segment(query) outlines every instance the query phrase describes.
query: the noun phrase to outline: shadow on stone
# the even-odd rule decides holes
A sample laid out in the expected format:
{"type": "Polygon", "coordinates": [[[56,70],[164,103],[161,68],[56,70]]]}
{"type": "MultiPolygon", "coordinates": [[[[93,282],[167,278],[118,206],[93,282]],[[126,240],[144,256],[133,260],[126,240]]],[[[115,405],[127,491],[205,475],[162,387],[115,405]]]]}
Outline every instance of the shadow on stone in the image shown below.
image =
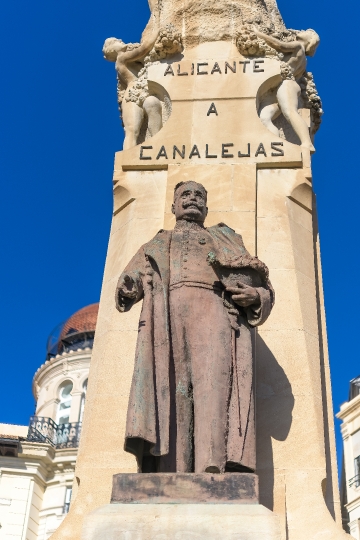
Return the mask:
{"type": "Polygon", "coordinates": [[[256,436],[257,472],[259,476],[259,492],[260,504],[273,511],[274,503],[274,467],[272,447],[272,439],[285,441],[289,433],[292,421],[292,412],[294,405],[294,398],[291,385],[284,371],[262,338],[258,333],[256,339],[256,436]]]}

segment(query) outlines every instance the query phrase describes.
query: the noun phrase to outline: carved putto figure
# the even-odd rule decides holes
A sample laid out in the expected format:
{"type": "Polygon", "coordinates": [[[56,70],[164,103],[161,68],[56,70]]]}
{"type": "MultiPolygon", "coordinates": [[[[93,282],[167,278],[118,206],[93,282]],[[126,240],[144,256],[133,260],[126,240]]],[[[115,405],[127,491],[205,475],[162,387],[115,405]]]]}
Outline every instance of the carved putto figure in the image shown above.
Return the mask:
{"type": "Polygon", "coordinates": [[[276,93],[277,103],[266,104],[262,109],[260,114],[260,118],[263,123],[270,131],[279,136],[279,131],[272,121],[282,112],[284,116],[300,139],[301,145],[311,151],[315,151],[309,132],[309,129],[305,121],[300,115],[298,111],[298,104],[300,95],[302,90],[298,82],[306,72],[306,56],[313,56],[315,53],[320,41],[318,34],[314,30],[310,29],[296,32],[296,39],[292,41],[286,42],[282,41],[271,35],[264,34],[255,29],[254,32],[277,51],[281,52],[285,56],[281,66],[281,72],[283,80],[279,86],[276,93]]]}
{"type": "Polygon", "coordinates": [[[162,29],[159,28],[159,16],[157,6],[154,0],[149,1],[152,12],[151,17],[143,33],[140,44],[125,44],[122,40],[113,37],[106,39],[103,48],[104,58],[115,63],[118,81],[118,100],[125,132],[123,148],[125,150],[138,144],[138,140],[145,116],[146,115],[148,123],[147,127],[150,136],[154,136],[163,126],[162,103],[158,96],[150,94],[147,81],[147,65],[169,55],[175,54],[182,50],[181,39],[171,24],[162,29]]]}
{"type": "Polygon", "coordinates": [[[160,100],[155,96],[150,96],[147,89],[147,80],[141,80],[141,72],[144,68],[141,62],[152,48],[158,35],[158,29],[155,27],[148,38],[143,39],[141,44],[125,44],[122,40],[115,38],[108,38],[105,42],[103,48],[104,57],[110,61],[114,60],[118,78],[118,99],[121,110],[125,134],[123,149],[125,150],[136,145],[144,118],[145,113],[148,119],[148,129],[153,136],[162,128],[162,108],[160,100]]]}
{"type": "Polygon", "coordinates": [[[246,251],[241,237],[223,223],[207,228],[203,225],[207,214],[207,193],[204,186],[192,181],[182,182],[175,187],[172,210],[177,220],[173,231],[162,230],[149,242],[141,247],[120,276],[116,292],[117,309],[121,312],[128,311],[136,303],[143,299],[136,353],[134,372],[128,407],[125,450],[136,455],[140,472],[201,472],[220,473],[235,471],[249,472],[255,470],[255,444],[252,327],[260,325],[267,319],[273,306],[274,295],[265,265],[246,251]]]}
{"type": "Polygon", "coordinates": [[[313,134],[318,127],[322,113],[321,102],[314,84],[312,74],[306,72],[307,56],[313,56],[319,44],[320,39],[317,33],[311,29],[304,31],[287,30],[276,33],[267,33],[261,32],[257,25],[243,25],[238,33],[236,42],[240,53],[246,56],[264,56],[277,59],[281,62],[280,66],[282,81],[277,87],[275,95],[271,94],[263,96],[260,113],[260,118],[263,124],[275,135],[280,136],[279,130],[272,122],[282,113],[300,139],[300,144],[311,151],[315,151],[307,124],[299,113],[299,99],[300,95],[308,108],[312,109],[312,118],[314,125],[313,134]]]}

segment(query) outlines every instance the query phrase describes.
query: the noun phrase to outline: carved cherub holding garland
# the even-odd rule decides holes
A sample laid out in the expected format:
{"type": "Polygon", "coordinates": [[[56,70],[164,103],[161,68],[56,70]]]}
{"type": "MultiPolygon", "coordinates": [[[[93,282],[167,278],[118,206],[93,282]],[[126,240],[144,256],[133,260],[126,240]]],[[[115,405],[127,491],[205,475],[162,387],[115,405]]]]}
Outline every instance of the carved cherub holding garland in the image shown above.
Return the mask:
{"type": "Polygon", "coordinates": [[[254,33],[261,39],[276,50],[284,54],[284,60],[281,71],[283,80],[278,88],[276,93],[277,103],[266,104],[262,109],[260,114],[260,118],[263,124],[273,133],[279,136],[279,131],[272,121],[282,112],[285,118],[290,124],[299,138],[303,147],[307,148],[311,151],[315,151],[306,122],[300,115],[298,109],[298,102],[301,89],[297,81],[305,74],[307,61],[305,56],[313,56],[315,53],[320,41],[318,34],[314,30],[310,29],[296,32],[296,40],[288,42],[281,41],[273,36],[266,34],[254,29],[254,33]]]}
{"type": "Polygon", "coordinates": [[[159,19],[157,11],[156,0],[149,0],[152,15],[143,33],[140,44],[125,44],[121,39],[113,38],[106,39],[103,48],[104,59],[114,62],[118,78],[118,97],[121,104],[122,118],[124,126],[125,136],[123,150],[136,146],[145,114],[148,119],[148,129],[152,137],[162,128],[162,105],[160,100],[155,96],[149,94],[146,80],[141,80],[142,70],[144,70],[144,59],[152,49],[159,35],[159,19]]]}

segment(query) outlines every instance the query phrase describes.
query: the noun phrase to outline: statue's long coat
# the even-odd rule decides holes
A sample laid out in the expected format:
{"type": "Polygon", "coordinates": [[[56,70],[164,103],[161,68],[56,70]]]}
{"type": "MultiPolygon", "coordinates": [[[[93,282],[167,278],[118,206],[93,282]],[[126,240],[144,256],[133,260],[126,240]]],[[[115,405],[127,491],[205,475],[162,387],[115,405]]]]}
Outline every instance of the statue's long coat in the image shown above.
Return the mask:
{"type": "MultiPolygon", "coordinates": [[[[125,312],[137,301],[144,299],[140,319],[133,378],[129,400],[126,429],[125,450],[137,456],[140,471],[144,447],[157,457],[169,453],[170,407],[169,368],[170,364],[171,342],[169,311],[170,245],[172,231],[161,230],[152,240],[140,248],[120,277],[116,294],[118,309],[125,312]],[[130,276],[135,282],[136,297],[131,301],[121,296],[120,289],[126,275],[130,276]]],[[[233,384],[229,409],[229,425],[227,449],[227,462],[234,465],[241,465],[255,470],[255,439],[252,338],[251,326],[261,325],[270,313],[273,303],[273,294],[270,286],[257,288],[262,303],[258,309],[246,308],[237,318],[239,330],[233,330],[235,347],[234,356],[237,374],[233,376],[233,384]]],[[[216,255],[218,259],[231,259],[244,255],[246,251],[241,237],[223,223],[206,229],[214,239],[216,255]]]]}

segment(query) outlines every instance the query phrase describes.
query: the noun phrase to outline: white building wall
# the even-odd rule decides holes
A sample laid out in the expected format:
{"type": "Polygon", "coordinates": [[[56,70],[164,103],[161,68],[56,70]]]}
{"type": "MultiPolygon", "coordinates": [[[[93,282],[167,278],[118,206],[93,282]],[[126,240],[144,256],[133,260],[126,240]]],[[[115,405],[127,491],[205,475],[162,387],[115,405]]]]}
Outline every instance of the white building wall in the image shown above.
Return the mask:
{"type": "MultiPolygon", "coordinates": [[[[68,483],[65,479],[58,477],[54,479],[52,484],[47,487],[43,501],[42,508],[40,515],[40,522],[38,540],[47,540],[50,536],[58,527],[64,518],[65,517],[64,508],[66,488],[68,487],[68,483]]],[[[66,476],[71,479],[70,481],[70,487],[71,487],[73,476],[73,473],[66,476]]]]}
{"type": "Polygon", "coordinates": [[[0,524],[1,522],[0,537],[1,540],[36,540],[37,538],[39,519],[39,510],[41,505],[42,495],[42,491],[40,487],[36,485],[32,477],[9,472],[9,473],[2,474],[0,482],[0,524]]]}
{"type": "Polygon", "coordinates": [[[0,540],[47,540],[60,524],[64,518],[64,508],[66,489],[72,486],[77,455],[77,448],[55,449],[49,444],[24,442],[20,444],[22,452],[16,457],[0,457],[1,474],[0,479],[0,540]]]}
{"type": "Polygon", "coordinates": [[[360,395],[345,403],[341,406],[340,411],[337,415],[343,422],[341,426],[342,438],[343,438],[344,456],[345,482],[347,498],[346,508],[349,515],[349,525],[350,533],[356,540],[360,540],[360,484],[358,487],[356,483],[360,483],[360,476],[355,479],[355,475],[360,472],[355,470],[355,458],[360,455],[360,395]]]}
{"type": "MultiPolygon", "coordinates": [[[[28,426],[14,426],[0,423],[0,436],[17,436],[19,442],[19,457],[0,456],[0,540],[48,540],[65,517],[64,508],[66,488],[72,486],[77,455],[77,448],[55,449],[51,444],[26,441],[28,426]]],[[[33,388],[37,401],[36,416],[49,417],[56,421],[61,387],[69,380],[73,384],[69,422],[79,422],[85,382],[88,376],[92,350],[86,349],[63,354],[49,360],[39,368],[34,378],[33,388]]]]}
{"type": "Polygon", "coordinates": [[[25,539],[28,540],[37,540],[38,536],[38,532],[40,515],[44,491],[44,488],[40,487],[33,479],[32,482],[32,491],[31,488],[29,492],[28,507],[29,511],[28,514],[27,527],[25,539]]]}

